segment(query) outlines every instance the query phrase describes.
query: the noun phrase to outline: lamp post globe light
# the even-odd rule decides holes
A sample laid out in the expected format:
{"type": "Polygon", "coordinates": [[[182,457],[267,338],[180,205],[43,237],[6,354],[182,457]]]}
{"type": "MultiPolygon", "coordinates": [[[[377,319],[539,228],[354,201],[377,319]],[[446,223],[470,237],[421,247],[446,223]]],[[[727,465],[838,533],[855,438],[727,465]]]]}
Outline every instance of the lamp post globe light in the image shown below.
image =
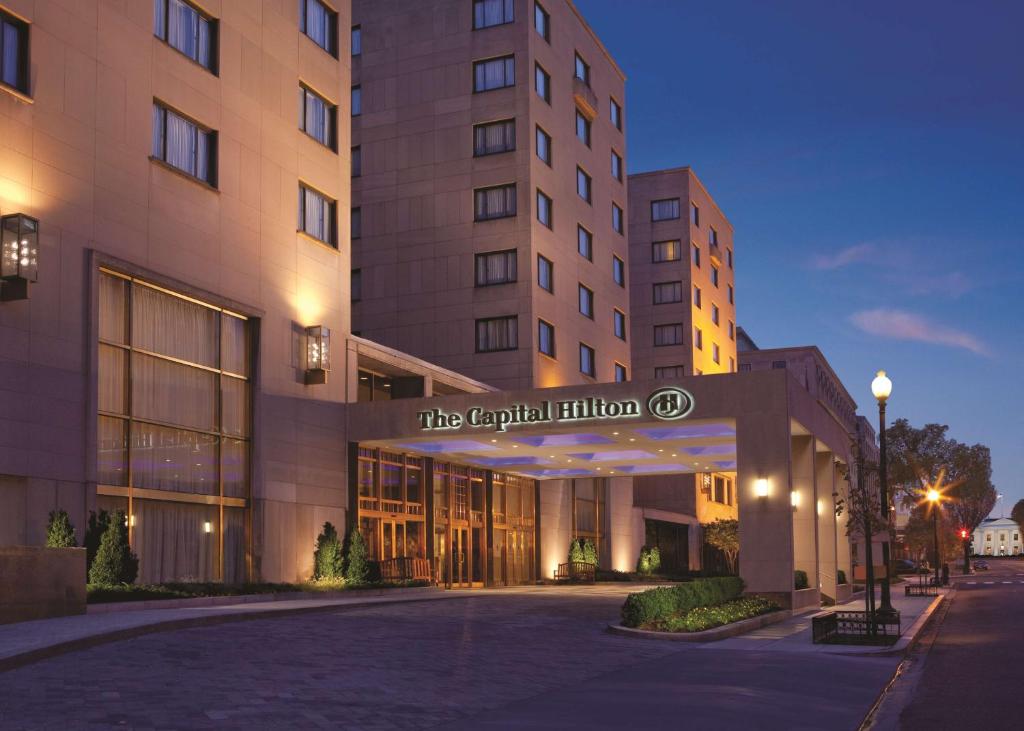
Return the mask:
{"type": "Polygon", "coordinates": [[[938,510],[941,498],[940,493],[934,488],[927,489],[926,498],[931,507],[933,527],[933,553],[935,565],[935,585],[938,586],[940,581],[939,576],[939,556],[938,533],[938,510]]]}
{"type": "MultiPolygon", "coordinates": [[[[886,535],[882,545],[882,559],[885,570],[881,582],[881,594],[878,612],[883,615],[896,613],[891,604],[890,585],[891,562],[888,535],[890,519],[887,478],[887,457],[885,407],[892,390],[892,383],[883,370],[879,370],[871,384],[871,390],[879,405],[879,421],[880,425],[879,436],[879,483],[881,516],[886,527],[886,535]]],[[[871,540],[870,536],[866,538],[867,542],[871,540]]]]}

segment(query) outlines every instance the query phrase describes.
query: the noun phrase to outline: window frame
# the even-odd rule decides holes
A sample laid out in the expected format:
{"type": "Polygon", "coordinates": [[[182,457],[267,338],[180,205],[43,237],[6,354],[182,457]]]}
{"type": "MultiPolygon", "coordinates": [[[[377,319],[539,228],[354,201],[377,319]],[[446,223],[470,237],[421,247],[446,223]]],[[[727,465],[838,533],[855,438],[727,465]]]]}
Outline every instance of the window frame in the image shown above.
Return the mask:
{"type": "Polygon", "coordinates": [[[593,233],[581,224],[577,224],[577,253],[589,261],[593,261],[593,233]],[[586,241],[586,250],[584,253],[583,241],[586,241]]]}
{"type": "Polygon", "coordinates": [[[537,188],[535,200],[536,214],[536,218],[539,223],[553,231],[553,199],[542,191],[540,188],[537,188]],[[541,207],[540,202],[542,198],[546,201],[546,206],[548,217],[548,221],[541,220],[541,207]]]}
{"type": "Polygon", "coordinates": [[[519,350],[518,333],[518,315],[506,315],[493,317],[475,319],[474,324],[474,330],[475,350],[476,354],[502,352],[511,352],[519,350]],[[498,322],[496,321],[514,322],[515,338],[515,344],[513,347],[481,349],[480,336],[480,332],[479,328],[481,323],[498,322]]]}
{"type": "Polygon", "coordinates": [[[615,149],[611,147],[611,172],[613,179],[621,183],[623,182],[624,170],[624,161],[621,155],[619,155],[615,149]]]}
{"type": "Polygon", "coordinates": [[[549,167],[553,167],[553,141],[551,136],[538,124],[535,127],[535,148],[536,156],[549,167]],[[546,142],[547,158],[540,154],[540,140],[542,136],[546,142]]]}
{"type": "Polygon", "coordinates": [[[656,282],[652,283],[652,305],[677,304],[682,302],[682,280],[668,280],[670,281],[656,282]],[[676,298],[670,299],[659,299],[658,295],[659,291],[666,291],[665,288],[671,287],[671,295],[676,298]]]}
{"type": "Polygon", "coordinates": [[[671,378],[681,378],[685,377],[685,365],[681,364],[666,366],[656,366],[654,369],[654,379],[659,380],[665,380],[671,378]],[[667,373],[670,369],[674,372],[671,374],[667,373]]]}
{"type": "Polygon", "coordinates": [[[350,117],[358,117],[362,115],[362,89],[361,84],[355,84],[350,87],[350,117]],[[358,104],[356,104],[356,99],[358,96],[358,104]]]}
{"type": "Polygon", "coordinates": [[[702,309],[702,292],[700,287],[694,284],[693,289],[693,296],[692,305],[698,309],[702,309]]]}
{"type": "Polygon", "coordinates": [[[337,114],[338,106],[300,80],[299,87],[303,95],[301,117],[299,121],[299,129],[308,137],[333,152],[337,153],[338,127],[337,114]],[[307,95],[313,96],[325,105],[329,114],[328,133],[329,141],[325,142],[316,137],[306,129],[307,115],[307,95]]]}
{"type": "Polygon", "coordinates": [[[675,323],[669,323],[655,324],[652,329],[653,339],[653,347],[676,347],[685,345],[684,323],[680,322],[675,323]],[[673,334],[678,333],[678,341],[658,343],[658,335],[659,331],[665,332],[667,328],[672,328],[673,334]]]}
{"type": "Polygon", "coordinates": [[[624,210],[616,203],[612,201],[612,227],[615,232],[623,236],[625,235],[624,210]],[[618,222],[616,225],[616,218],[618,222]]]}
{"type": "Polygon", "coordinates": [[[477,25],[477,8],[483,6],[488,0],[473,0],[471,7],[473,18],[472,30],[475,31],[511,24],[515,22],[515,17],[514,4],[513,0],[497,0],[501,3],[503,20],[497,23],[481,25],[477,25]],[[507,17],[506,12],[511,12],[511,18],[507,17]]]}
{"type": "Polygon", "coordinates": [[[700,226],[700,208],[691,200],[691,222],[694,227],[699,228],[700,226]]]}
{"type": "Polygon", "coordinates": [[[587,148],[592,148],[592,123],[577,107],[575,110],[575,133],[576,139],[585,144],[587,148]],[[582,124],[582,137],[581,134],[581,122],[582,124]]]}
{"type": "Polygon", "coordinates": [[[550,13],[538,2],[534,2],[534,13],[533,22],[534,30],[550,45],[550,13]],[[537,25],[538,13],[540,13],[543,19],[543,32],[537,25]]]}
{"type": "Polygon", "coordinates": [[[362,53],[361,23],[351,26],[350,35],[350,55],[353,57],[360,57],[362,53]]]}
{"type": "Polygon", "coordinates": [[[594,292],[591,288],[578,281],[578,310],[581,315],[591,320],[595,320],[595,297],[594,292]],[[586,303],[588,312],[584,310],[584,303],[586,303]]]}
{"type": "Polygon", "coordinates": [[[719,267],[712,264],[711,268],[710,277],[712,283],[715,288],[719,288],[720,276],[719,267]]]}
{"type": "Polygon", "coordinates": [[[579,346],[579,372],[591,378],[597,378],[596,359],[596,350],[581,340],[579,346]],[[590,364],[590,370],[584,370],[584,352],[588,353],[590,364]]]}
{"type": "Polygon", "coordinates": [[[590,87],[591,67],[590,66],[581,55],[578,50],[574,50],[574,74],[573,78],[581,81],[589,87],[590,87]],[[583,76],[578,75],[582,66],[583,72],[583,76]]]}
{"type": "Polygon", "coordinates": [[[701,257],[701,250],[699,245],[694,242],[691,242],[692,261],[695,268],[700,269],[702,268],[701,257]]]}
{"type": "Polygon", "coordinates": [[[624,312],[617,308],[613,308],[613,333],[616,337],[625,342],[627,341],[626,322],[626,317],[624,312]],[[619,328],[621,322],[621,333],[620,335],[619,328]]]}
{"type": "Polygon", "coordinates": [[[537,254],[537,258],[538,268],[537,283],[540,288],[550,294],[554,294],[554,262],[541,254],[537,254]],[[543,264],[545,262],[549,281],[549,286],[545,287],[541,278],[541,272],[546,268],[543,264]]]}
{"type": "Polygon", "coordinates": [[[618,361],[614,361],[614,382],[619,383],[623,383],[628,381],[628,371],[627,367],[618,361]],[[621,373],[621,378],[619,377],[621,373]]]}
{"type": "Polygon", "coordinates": [[[610,121],[614,128],[622,133],[623,106],[612,96],[609,97],[610,121]]]}
{"type": "Polygon", "coordinates": [[[679,196],[674,198],[668,198],[652,200],[650,206],[651,222],[658,222],[675,220],[679,220],[680,216],[680,200],[679,196]],[[667,217],[659,218],[655,217],[655,208],[658,203],[670,203],[674,201],[675,203],[675,215],[667,217]]]}
{"type": "MultiPolygon", "coordinates": [[[[151,142],[150,159],[164,167],[204,186],[217,191],[219,172],[218,168],[219,152],[219,137],[217,131],[203,124],[194,118],[187,115],[157,98],[153,98],[152,106],[163,111],[162,122],[161,139],[162,147],[160,156],[154,155],[151,142]],[[208,178],[202,178],[172,163],[167,160],[167,114],[171,114],[195,128],[198,134],[203,134],[207,136],[207,166],[208,178]]],[[[196,163],[198,167],[198,157],[196,163]]]]}
{"type": "Polygon", "coordinates": [[[350,148],[350,160],[351,178],[358,178],[362,176],[362,152],[361,145],[355,145],[350,148]]]}
{"type": "Polygon", "coordinates": [[[651,245],[652,249],[651,254],[651,261],[655,264],[669,263],[679,261],[681,261],[681,239],[667,239],[669,240],[654,241],[651,245]],[[657,253],[660,247],[671,244],[675,244],[676,257],[658,258],[657,253]]]}
{"type": "Polygon", "coordinates": [[[694,344],[694,348],[697,350],[703,351],[703,334],[702,330],[698,326],[694,326],[693,340],[694,344]]]}
{"type": "Polygon", "coordinates": [[[613,261],[612,265],[613,281],[620,287],[625,288],[626,273],[625,270],[625,261],[617,255],[613,254],[613,261]]]}
{"type": "Polygon", "coordinates": [[[576,185],[577,195],[588,204],[592,206],[593,190],[593,182],[592,178],[581,166],[577,165],[576,185]],[[586,195],[582,194],[580,190],[581,183],[583,183],[586,195]]]}
{"type": "Polygon", "coordinates": [[[509,88],[514,88],[516,85],[516,60],[515,53],[477,59],[472,62],[472,78],[473,94],[481,94],[509,88]],[[477,89],[477,70],[481,65],[501,61],[503,65],[503,79],[504,83],[500,86],[477,89]],[[508,77],[509,61],[511,61],[511,83],[508,83],[508,77]]]}
{"type": "Polygon", "coordinates": [[[322,0],[300,0],[302,7],[299,20],[299,31],[312,42],[335,59],[339,59],[339,14],[335,8],[322,0]],[[308,8],[310,3],[314,3],[323,7],[329,19],[329,32],[327,43],[330,48],[324,46],[317,42],[305,29],[308,15],[308,8]]]}
{"type": "MultiPolygon", "coordinates": [[[[210,61],[209,67],[176,46],[171,44],[169,38],[169,19],[170,13],[168,0],[159,0],[163,14],[163,28],[164,36],[158,35],[154,29],[153,35],[164,44],[191,62],[215,76],[219,76],[219,52],[220,48],[219,37],[220,29],[219,20],[200,7],[189,0],[178,0],[183,4],[195,11],[198,16],[207,22],[209,30],[209,48],[208,53],[210,61]]],[[[0,10],[0,17],[7,21],[5,15],[29,26],[15,16],[0,10]]],[[[2,41],[0,41],[0,53],[2,53],[2,41]]],[[[28,33],[26,27],[26,41],[28,33]]]]}
{"type": "MultiPolygon", "coordinates": [[[[516,182],[473,188],[474,217],[473,222],[477,223],[516,217],[518,214],[518,191],[516,182]],[[511,189],[514,208],[510,214],[506,205],[505,212],[501,215],[486,215],[481,216],[477,206],[478,194],[497,189],[505,190],[505,195],[504,199],[507,204],[508,198],[508,190],[511,189]]],[[[483,199],[486,204],[486,194],[483,199]]]]}
{"type": "Polygon", "coordinates": [[[518,283],[518,250],[514,248],[477,253],[474,256],[474,288],[480,288],[518,283]],[[507,277],[499,281],[481,281],[480,276],[481,271],[480,267],[482,259],[485,263],[489,257],[495,257],[502,256],[506,257],[505,269],[506,273],[511,272],[511,278],[507,277]]]}
{"type": "Polygon", "coordinates": [[[551,76],[539,62],[535,62],[534,87],[535,92],[546,104],[551,105],[551,76]],[[544,93],[541,94],[537,81],[542,77],[544,81],[544,93]]]}
{"type": "MultiPolygon", "coordinates": [[[[517,149],[516,118],[511,118],[501,119],[477,123],[472,126],[473,148],[473,157],[476,158],[513,152],[517,149]],[[479,152],[477,145],[477,132],[498,125],[502,125],[505,131],[503,134],[505,141],[505,147],[499,150],[487,151],[479,152]],[[509,135],[507,131],[511,128],[511,147],[508,146],[509,135]]],[[[484,132],[485,142],[486,144],[486,132],[484,132]]]]}
{"type": "Polygon", "coordinates": [[[538,318],[538,335],[537,348],[539,353],[552,359],[557,359],[557,349],[555,331],[555,326],[542,318],[538,318]],[[543,348],[543,340],[542,333],[546,328],[549,333],[550,353],[543,348]]]}
{"type": "Polygon", "coordinates": [[[332,198],[322,191],[310,185],[299,179],[298,183],[299,189],[302,193],[302,205],[298,206],[301,218],[298,222],[297,233],[337,250],[339,249],[338,236],[338,201],[332,198]],[[330,240],[324,240],[305,229],[305,192],[311,192],[327,201],[330,211],[330,240]]]}

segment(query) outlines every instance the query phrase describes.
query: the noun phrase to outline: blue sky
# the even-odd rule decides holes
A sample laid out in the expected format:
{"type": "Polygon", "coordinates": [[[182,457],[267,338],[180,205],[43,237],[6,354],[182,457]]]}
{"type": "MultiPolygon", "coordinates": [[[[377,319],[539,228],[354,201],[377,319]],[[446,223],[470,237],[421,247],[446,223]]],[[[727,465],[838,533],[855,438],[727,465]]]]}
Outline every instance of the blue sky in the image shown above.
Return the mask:
{"type": "Polygon", "coordinates": [[[735,227],[738,320],[761,347],[818,344],[866,415],[876,415],[869,385],[877,368],[886,368],[894,382],[889,417],[948,424],[953,438],[992,447],[995,487],[1005,495],[999,513],[1024,496],[1024,337],[1024,42],[1024,2],[1001,2],[686,2],[675,0],[575,0],[578,6],[627,75],[628,169],[633,172],[691,164],[735,227]]]}

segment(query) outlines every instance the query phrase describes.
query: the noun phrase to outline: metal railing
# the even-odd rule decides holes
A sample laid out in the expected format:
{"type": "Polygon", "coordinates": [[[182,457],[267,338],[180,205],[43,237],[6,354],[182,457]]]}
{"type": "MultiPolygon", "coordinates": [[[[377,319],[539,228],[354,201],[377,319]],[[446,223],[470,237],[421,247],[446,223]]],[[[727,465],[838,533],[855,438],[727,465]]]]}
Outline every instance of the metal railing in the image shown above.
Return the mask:
{"type": "Polygon", "coordinates": [[[900,613],[896,612],[890,616],[857,611],[835,611],[822,613],[812,617],[812,640],[814,644],[842,644],[891,645],[897,642],[901,634],[901,622],[900,613]]]}

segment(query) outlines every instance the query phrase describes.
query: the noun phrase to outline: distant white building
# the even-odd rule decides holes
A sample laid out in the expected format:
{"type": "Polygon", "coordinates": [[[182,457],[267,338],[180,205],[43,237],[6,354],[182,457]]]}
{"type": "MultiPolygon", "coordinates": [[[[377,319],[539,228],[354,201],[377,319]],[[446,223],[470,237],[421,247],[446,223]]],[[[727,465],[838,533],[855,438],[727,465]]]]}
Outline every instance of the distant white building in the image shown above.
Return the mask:
{"type": "Polygon", "coordinates": [[[974,532],[972,540],[973,553],[977,555],[995,556],[1008,555],[1016,555],[1024,553],[1024,544],[1021,537],[1021,528],[1013,519],[1005,518],[987,518],[978,526],[974,532]]]}

